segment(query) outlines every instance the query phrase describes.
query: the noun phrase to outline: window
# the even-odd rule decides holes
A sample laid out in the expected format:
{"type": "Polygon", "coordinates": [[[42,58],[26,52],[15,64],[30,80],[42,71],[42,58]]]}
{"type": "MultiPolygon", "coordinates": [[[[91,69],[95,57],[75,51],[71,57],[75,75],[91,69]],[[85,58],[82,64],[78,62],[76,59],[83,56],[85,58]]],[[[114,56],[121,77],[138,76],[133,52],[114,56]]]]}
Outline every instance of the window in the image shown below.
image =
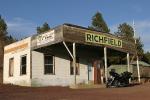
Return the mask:
{"type": "Polygon", "coordinates": [[[53,61],[54,57],[50,55],[45,55],[44,58],[44,74],[54,74],[54,59],[53,61]]]}
{"type": "Polygon", "coordinates": [[[9,75],[10,77],[13,76],[14,72],[14,58],[10,58],[9,61],[9,75]]]}
{"type": "Polygon", "coordinates": [[[21,57],[21,66],[20,73],[21,75],[25,75],[26,73],[27,61],[27,55],[25,55],[21,57]]]}
{"type": "MultiPolygon", "coordinates": [[[[79,69],[79,58],[77,56],[76,61],[76,75],[77,75],[81,74],[79,72],[80,67],[79,69]]],[[[72,57],[70,60],[70,75],[73,75],[74,73],[74,69],[72,57]]]]}

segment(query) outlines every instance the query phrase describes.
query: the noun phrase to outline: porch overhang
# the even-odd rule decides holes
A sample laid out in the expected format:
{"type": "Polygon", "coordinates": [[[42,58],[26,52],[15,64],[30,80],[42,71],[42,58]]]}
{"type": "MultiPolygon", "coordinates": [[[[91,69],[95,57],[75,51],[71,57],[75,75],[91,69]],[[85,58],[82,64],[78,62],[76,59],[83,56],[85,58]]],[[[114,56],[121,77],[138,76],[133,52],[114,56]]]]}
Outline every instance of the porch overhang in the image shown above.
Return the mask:
{"type": "Polygon", "coordinates": [[[122,52],[133,54],[135,54],[136,49],[135,48],[135,44],[129,41],[124,40],[124,39],[111,34],[105,33],[104,33],[97,31],[90,30],[86,28],[83,27],[70,24],[64,24],[50,30],[50,31],[45,32],[45,33],[33,36],[32,39],[31,49],[33,50],[44,47],[60,43],[64,41],[65,42],[81,44],[86,45],[98,47],[106,47],[110,49],[116,50],[122,52]],[[87,40],[87,35],[92,35],[90,36],[94,38],[87,40]],[[104,39],[104,42],[102,43],[101,39],[104,39]],[[95,37],[93,37],[94,35],[95,37]],[[93,39],[95,38],[95,40],[93,39]],[[40,42],[42,43],[39,43],[40,42]]]}

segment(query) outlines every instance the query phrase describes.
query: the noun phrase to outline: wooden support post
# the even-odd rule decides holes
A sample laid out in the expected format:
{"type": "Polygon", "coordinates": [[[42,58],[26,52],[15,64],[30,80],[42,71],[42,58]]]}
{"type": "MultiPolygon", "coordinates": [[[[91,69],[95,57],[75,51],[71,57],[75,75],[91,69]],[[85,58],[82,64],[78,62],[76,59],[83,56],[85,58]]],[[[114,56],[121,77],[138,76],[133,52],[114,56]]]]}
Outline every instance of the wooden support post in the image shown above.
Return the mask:
{"type": "Polygon", "coordinates": [[[76,86],[76,47],[74,42],[73,45],[73,61],[74,73],[74,83],[76,86]]]}
{"type": "Polygon", "coordinates": [[[129,53],[127,53],[127,71],[130,72],[130,62],[129,53]]]}
{"type": "MultiPolygon", "coordinates": [[[[130,67],[130,60],[129,53],[127,53],[127,71],[130,72],[131,72],[130,67]]],[[[131,79],[129,79],[129,83],[131,83],[131,79]]]]}
{"type": "Polygon", "coordinates": [[[140,83],[141,82],[140,77],[140,72],[139,63],[139,59],[137,54],[137,65],[138,77],[138,82],[140,83]]]}
{"type": "Polygon", "coordinates": [[[107,49],[108,48],[104,47],[104,57],[105,69],[105,83],[107,83],[107,49]]]}
{"type": "Polygon", "coordinates": [[[72,58],[73,59],[74,58],[68,47],[64,41],[63,42],[63,43],[68,52],[72,58]]]}
{"type": "Polygon", "coordinates": [[[71,57],[72,57],[73,61],[74,74],[74,83],[76,86],[76,50],[75,43],[73,43],[73,55],[71,52],[65,42],[63,42],[64,45],[71,57]]]}

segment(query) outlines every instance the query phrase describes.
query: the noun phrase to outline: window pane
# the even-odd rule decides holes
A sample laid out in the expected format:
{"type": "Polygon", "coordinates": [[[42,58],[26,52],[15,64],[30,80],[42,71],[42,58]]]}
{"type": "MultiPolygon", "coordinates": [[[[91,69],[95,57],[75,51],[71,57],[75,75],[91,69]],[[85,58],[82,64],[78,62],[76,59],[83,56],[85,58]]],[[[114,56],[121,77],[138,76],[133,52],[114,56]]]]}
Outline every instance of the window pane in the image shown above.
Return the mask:
{"type": "Polygon", "coordinates": [[[53,70],[53,66],[54,68],[53,63],[53,56],[49,55],[45,55],[44,58],[44,74],[53,74],[54,73],[53,70]]]}
{"type": "Polygon", "coordinates": [[[44,59],[45,64],[53,64],[53,56],[45,56],[44,58],[45,60],[44,59]]]}
{"type": "Polygon", "coordinates": [[[22,74],[26,74],[26,65],[22,65],[22,74]]]}
{"type": "Polygon", "coordinates": [[[25,65],[26,63],[26,56],[23,56],[22,59],[21,63],[22,61],[22,65],[25,65]]]}
{"type": "Polygon", "coordinates": [[[45,65],[45,68],[44,73],[47,74],[52,74],[53,72],[53,65],[45,65]]]}
{"type": "Polygon", "coordinates": [[[26,56],[27,55],[21,57],[21,75],[26,74],[26,70],[27,60],[26,56]]]}

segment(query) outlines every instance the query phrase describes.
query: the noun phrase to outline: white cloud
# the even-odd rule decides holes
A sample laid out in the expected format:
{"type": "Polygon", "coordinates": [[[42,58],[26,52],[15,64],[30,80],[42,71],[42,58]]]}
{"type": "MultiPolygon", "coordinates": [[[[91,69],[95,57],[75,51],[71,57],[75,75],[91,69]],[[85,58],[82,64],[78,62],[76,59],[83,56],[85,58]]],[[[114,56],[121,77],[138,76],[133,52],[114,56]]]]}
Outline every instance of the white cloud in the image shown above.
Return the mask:
{"type": "MultiPolygon", "coordinates": [[[[138,38],[140,36],[142,41],[144,45],[144,50],[146,51],[150,51],[150,20],[145,20],[141,21],[135,21],[136,34],[138,38]]],[[[112,33],[118,30],[117,29],[117,28],[119,24],[114,24],[116,25],[112,25],[110,28],[112,33]]],[[[128,22],[131,26],[132,26],[132,22],[128,22]]]]}
{"type": "Polygon", "coordinates": [[[16,17],[18,18],[15,18],[9,21],[6,21],[8,28],[8,32],[14,37],[18,39],[19,39],[30,36],[35,33],[36,29],[36,24],[31,21],[27,20],[26,20],[22,18],[16,17]]]}

